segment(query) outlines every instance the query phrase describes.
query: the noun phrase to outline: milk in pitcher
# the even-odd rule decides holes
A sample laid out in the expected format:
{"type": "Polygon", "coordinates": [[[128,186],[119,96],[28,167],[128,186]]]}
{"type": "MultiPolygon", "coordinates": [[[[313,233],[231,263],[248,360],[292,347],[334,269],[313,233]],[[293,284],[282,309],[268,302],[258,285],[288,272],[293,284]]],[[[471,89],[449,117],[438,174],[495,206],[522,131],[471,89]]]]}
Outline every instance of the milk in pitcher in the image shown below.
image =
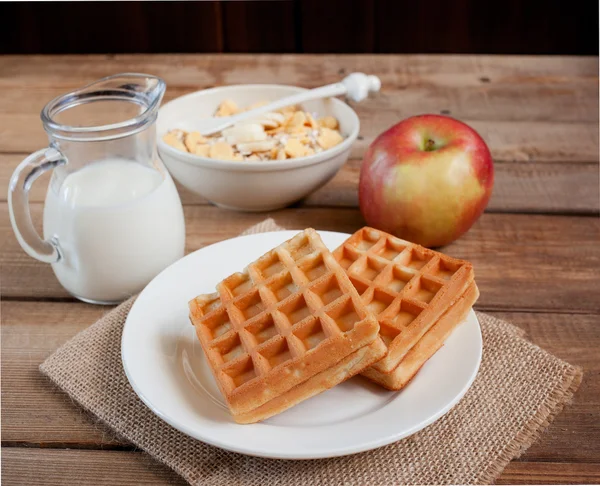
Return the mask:
{"type": "Polygon", "coordinates": [[[60,261],[51,265],[60,283],[75,296],[83,300],[108,302],[121,300],[140,291],[159,272],[183,256],[185,235],[184,216],[175,185],[168,174],[164,178],[159,172],[134,161],[116,158],[108,158],[89,165],[68,175],[58,188],[49,187],[44,212],[44,237],[58,242],[61,253],[60,261]]]}

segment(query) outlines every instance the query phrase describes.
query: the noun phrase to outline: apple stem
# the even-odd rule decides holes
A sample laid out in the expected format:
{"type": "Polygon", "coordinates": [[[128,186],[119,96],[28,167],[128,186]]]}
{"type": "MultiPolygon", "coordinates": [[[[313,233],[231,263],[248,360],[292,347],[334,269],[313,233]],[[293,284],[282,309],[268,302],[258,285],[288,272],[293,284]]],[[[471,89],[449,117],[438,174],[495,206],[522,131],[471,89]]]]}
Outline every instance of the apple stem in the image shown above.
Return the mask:
{"type": "Polygon", "coordinates": [[[424,151],[431,151],[435,150],[435,141],[431,139],[427,139],[425,143],[424,151]]]}

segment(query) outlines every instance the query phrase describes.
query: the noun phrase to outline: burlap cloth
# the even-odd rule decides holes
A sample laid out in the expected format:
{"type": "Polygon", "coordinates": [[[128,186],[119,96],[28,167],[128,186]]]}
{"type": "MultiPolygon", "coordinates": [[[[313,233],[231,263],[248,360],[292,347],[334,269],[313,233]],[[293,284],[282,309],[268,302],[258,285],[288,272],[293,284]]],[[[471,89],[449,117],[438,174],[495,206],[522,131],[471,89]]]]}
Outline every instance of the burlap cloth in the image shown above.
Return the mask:
{"type": "MultiPolygon", "coordinates": [[[[476,484],[493,482],[509,461],[525,451],[571,398],[581,382],[582,371],[553,356],[524,339],[520,330],[508,323],[478,312],[484,342],[483,359],[478,376],[469,392],[447,415],[415,435],[377,450],[339,458],[304,461],[261,459],[221,450],[186,436],[159,419],[135,395],[123,371],[120,350],[122,329],[132,303],[132,298],[110,312],[93,325],[70,340],[40,366],[40,370],[56,385],[119,435],[170,467],[193,485],[327,485],[350,484],[386,485],[395,484],[476,484]]],[[[282,229],[270,219],[245,231],[251,233],[282,229]]]]}

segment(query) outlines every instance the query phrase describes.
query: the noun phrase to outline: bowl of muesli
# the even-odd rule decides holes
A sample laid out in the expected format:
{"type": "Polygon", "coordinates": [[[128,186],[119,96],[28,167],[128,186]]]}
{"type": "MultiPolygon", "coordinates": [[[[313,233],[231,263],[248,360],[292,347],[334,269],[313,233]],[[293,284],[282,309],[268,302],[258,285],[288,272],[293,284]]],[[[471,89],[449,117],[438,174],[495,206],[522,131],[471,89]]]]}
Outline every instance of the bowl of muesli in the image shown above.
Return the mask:
{"type": "Polygon", "coordinates": [[[268,113],[223,130],[215,135],[203,136],[193,130],[193,120],[216,116],[230,116],[245,110],[304,91],[304,88],[282,85],[236,85],[203,90],[179,97],[160,108],[157,125],[159,155],[175,179],[187,189],[222,207],[244,211],[266,211],[284,207],[303,198],[330,180],[348,159],[351,147],[359,134],[359,118],[352,108],[337,98],[320,99],[268,113]]]}

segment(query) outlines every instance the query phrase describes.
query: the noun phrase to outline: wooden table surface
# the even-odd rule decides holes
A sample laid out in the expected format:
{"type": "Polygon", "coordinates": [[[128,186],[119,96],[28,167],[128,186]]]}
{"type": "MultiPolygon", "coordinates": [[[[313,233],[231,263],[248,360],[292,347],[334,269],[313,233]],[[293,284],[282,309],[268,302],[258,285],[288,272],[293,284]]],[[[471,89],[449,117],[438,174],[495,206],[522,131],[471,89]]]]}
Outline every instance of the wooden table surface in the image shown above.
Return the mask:
{"type": "MultiPolygon", "coordinates": [[[[39,117],[42,106],[55,96],[109,74],[127,71],[148,72],[167,80],[167,100],[195,90],[223,84],[273,82],[313,87],[336,81],[347,72],[360,71],[377,74],[382,80],[383,91],[374,99],[357,106],[362,128],[350,160],[331,182],[294,207],[270,213],[279,223],[292,228],[315,227],[319,229],[351,232],[364,225],[357,206],[356,188],[362,153],[376,135],[402,118],[424,112],[449,114],[471,124],[489,144],[495,160],[496,179],[493,197],[485,214],[464,237],[444,249],[448,254],[473,261],[481,294],[476,308],[509,320],[524,329],[532,341],[558,356],[585,369],[584,380],[572,403],[556,419],[536,444],[504,470],[499,483],[599,483],[600,479],[600,261],[598,99],[598,57],[418,56],[372,55],[326,56],[107,55],[103,56],[0,56],[0,245],[2,313],[2,484],[182,484],[180,477],[117,438],[44,380],[37,366],[60,345],[103,315],[109,309],[74,301],[57,282],[50,267],[28,257],[18,245],[10,227],[5,194],[11,172],[27,154],[47,144],[39,117]]],[[[181,189],[187,226],[187,252],[235,235],[266,215],[236,213],[217,208],[181,189]]],[[[40,226],[46,179],[35,185],[31,196],[32,218],[40,226]]]]}

